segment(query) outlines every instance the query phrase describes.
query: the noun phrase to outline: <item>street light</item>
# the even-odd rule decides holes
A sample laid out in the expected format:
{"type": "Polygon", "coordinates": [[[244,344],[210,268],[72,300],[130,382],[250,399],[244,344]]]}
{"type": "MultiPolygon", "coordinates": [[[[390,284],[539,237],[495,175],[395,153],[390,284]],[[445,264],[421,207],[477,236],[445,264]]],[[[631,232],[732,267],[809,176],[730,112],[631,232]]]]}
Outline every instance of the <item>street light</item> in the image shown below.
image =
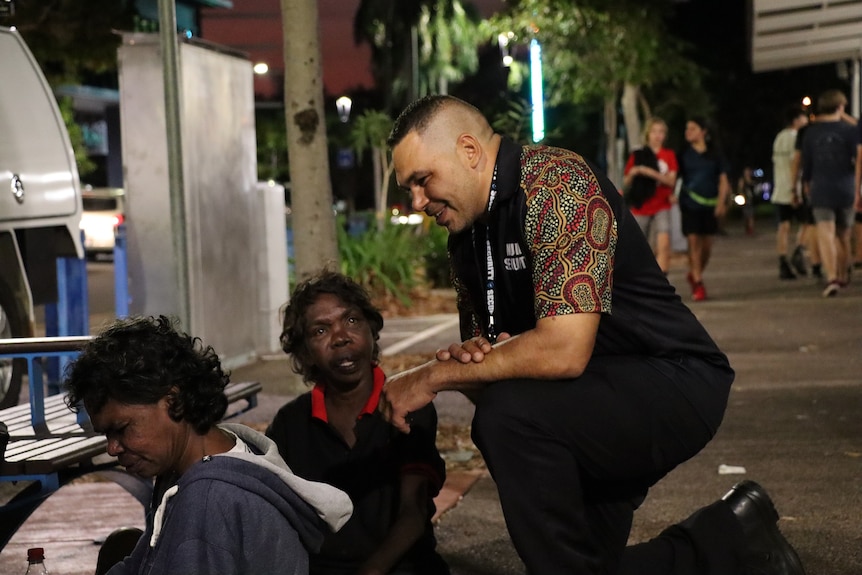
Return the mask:
{"type": "Polygon", "coordinates": [[[339,117],[342,123],[347,123],[349,119],[350,114],[352,105],[352,100],[347,96],[341,96],[336,101],[336,105],[339,117]]]}

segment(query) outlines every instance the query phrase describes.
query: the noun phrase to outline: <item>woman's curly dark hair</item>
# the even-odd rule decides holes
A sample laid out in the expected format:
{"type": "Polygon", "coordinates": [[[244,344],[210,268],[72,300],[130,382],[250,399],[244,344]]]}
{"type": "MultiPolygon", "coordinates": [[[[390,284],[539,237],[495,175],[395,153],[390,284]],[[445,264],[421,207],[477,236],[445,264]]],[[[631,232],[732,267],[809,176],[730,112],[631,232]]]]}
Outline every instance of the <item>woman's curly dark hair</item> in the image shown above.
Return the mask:
{"type": "Polygon", "coordinates": [[[317,369],[313,366],[309,351],[306,346],[307,326],[305,315],[309,307],[323,294],[333,294],[346,304],[358,308],[370,326],[374,342],[372,361],[376,362],[379,357],[379,334],[383,327],[383,317],[372,303],[366,290],[350,278],[340,273],[325,270],[298,284],[291,296],[290,301],[282,307],[283,319],[283,329],[280,338],[283,350],[290,355],[294,371],[302,376],[305,382],[316,381],[317,369]]]}
{"type": "Polygon", "coordinates": [[[153,405],[168,395],[171,399],[169,413],[173,420],[189,422],[199,434],[205,433],[224,416],[228,403],[224,391],[229,379],[212,347],[203,345],[200,339],[178,332],[167,316],[153,317],[136,317],[118,320],[85,346],[81,353],[66,371],[67,405],[74,410],[82,403],[91,414],[99,412],[110,399],[132,405],[153,405]]]}

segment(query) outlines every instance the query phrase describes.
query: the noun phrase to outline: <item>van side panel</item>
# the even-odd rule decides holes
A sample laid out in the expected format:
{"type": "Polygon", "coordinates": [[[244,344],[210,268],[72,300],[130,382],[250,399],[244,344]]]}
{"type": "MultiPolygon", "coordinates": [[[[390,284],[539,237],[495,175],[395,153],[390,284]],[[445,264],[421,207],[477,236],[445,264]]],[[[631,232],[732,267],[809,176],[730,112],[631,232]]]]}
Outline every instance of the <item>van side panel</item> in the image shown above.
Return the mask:
{"type": "MultiPolygon", "coordinates": [[[[66,129],[55,99],[39,67],[18,33],[11,29],[0,28],[0,99],[0,212],[0,229],[10,230],[28,228],[61,226],[71,238],[78,256],[83,256],[78,230],[81,211],[80,189],[76,164],[66,129]]],[[[44,248],[57,251],[53,245],[44,248]]],[[[45,237],[53,238],[54,234],[45,237]]]]}

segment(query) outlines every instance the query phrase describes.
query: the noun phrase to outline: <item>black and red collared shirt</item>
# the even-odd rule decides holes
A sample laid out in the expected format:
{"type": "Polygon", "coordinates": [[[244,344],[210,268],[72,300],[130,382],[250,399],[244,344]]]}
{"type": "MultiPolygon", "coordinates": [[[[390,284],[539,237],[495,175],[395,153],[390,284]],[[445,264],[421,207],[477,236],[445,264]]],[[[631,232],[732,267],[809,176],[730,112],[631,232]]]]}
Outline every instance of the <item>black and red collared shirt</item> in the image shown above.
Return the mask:
{"type": "MultiPolygon", "coordinates": [[[[375,366],[373,388],[365,406],[357,416],[355,429],[356,443],[351,448],[328,422],[325,404],[326,385],[320,384],[282,407],[265,434],[275,441],[283,458],[295,473],[302,477],[331,484],[348,493],[354,505],[354,513],[346,525],[337,533],[328,535],[319,553],[311,555],[311,573],[348,573],[364,561],[383,541],[396,517],[399,507],[401,477],[407,474],[418,474],[429,478],[428,520],[426,532],[399,565],[416,573],[423,573],[421,565],[440,565],[442,561],[437,554],[430,520],[435,511],[432,499],[439,491],[445,478],[445,465],[436,448],[437,415],[433,403],[412,414],[411,433],[402,434],[384,420],[376,409],[385,378],[383,371],[375,366]]],[[[443,573],[441,568],[427,573],[443,573]]]]}

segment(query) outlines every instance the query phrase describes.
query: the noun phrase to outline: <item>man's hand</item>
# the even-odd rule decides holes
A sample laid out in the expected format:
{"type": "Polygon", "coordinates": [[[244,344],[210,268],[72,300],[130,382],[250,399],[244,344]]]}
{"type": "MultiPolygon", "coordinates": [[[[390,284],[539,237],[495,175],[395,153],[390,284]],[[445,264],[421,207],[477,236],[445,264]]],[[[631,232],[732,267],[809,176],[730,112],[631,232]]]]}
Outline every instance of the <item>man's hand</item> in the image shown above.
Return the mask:
{"type": "Polygon", "coordinates": [[[431,390],[430,380],[427,375],[430,370],[428,363],[387,378],[379,400],[378,409],[386,420],[403,433],[410,433],[409,414],[432,402],[436,396],[436,392],[431,390]]]}
{"type": "MultiPolygon", "coordinates": [[[[489,340],[481,335],[460,343],[453,343],[446,349],[441,349],[436,352],[436,357],[438,361],[446,361],[453,359],[461,363],[465,364],[473,362],[478,363],[482,362],[486,354],[491,352],[493,348],[489,340]]],[[[498,336],[497,343],[500,343],[512,337],[509,334],[504,332],[498,336]]]]}

